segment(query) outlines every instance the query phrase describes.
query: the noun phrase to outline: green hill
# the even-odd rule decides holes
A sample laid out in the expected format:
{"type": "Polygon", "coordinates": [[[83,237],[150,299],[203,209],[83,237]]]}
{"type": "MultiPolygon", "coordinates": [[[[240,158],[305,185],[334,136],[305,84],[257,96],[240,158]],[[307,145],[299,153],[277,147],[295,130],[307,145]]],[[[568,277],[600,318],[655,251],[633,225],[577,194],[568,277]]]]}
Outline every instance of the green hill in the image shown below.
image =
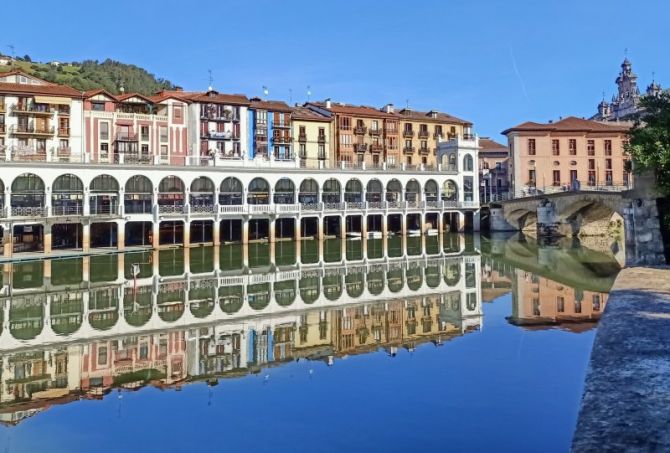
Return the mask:
{"type": "Polygon", "coordinates": [[[0,72],[5,72],[14,69],[20,69],[27,73],[51,82],[68,85],[81,91],[102,88],[112,93],[119,93],[119,89],[122,85],[126,92],[135,92],[150,95],[162,89],[171,89],[175,86],[169,81],[156,77],[144,69],[134,65],[108,59],[102,62],[91,60],[80,62],[65,63],[61,62],[58,66],[47,63],[41,63],[22,60],[15,60],[11,66],[0,66],[0,72]]]}

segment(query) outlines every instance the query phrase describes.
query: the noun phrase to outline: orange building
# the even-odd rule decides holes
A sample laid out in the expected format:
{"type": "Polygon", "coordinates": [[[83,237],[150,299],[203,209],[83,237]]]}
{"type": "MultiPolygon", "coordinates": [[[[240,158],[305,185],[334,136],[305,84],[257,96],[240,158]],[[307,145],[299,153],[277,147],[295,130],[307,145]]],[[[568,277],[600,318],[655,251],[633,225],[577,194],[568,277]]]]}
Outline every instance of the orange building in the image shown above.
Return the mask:
{"type": "Polygon", "coordinates": [[[511,192],[517,194],[537,189],[542,191],[565,190],[598,186],[629,186],[632,181],[626,162],[628,158],[624,150],[631,123],[606,123],[569,117],[559,121],[546,123],[525,122],[502,132],[508,139],[511,155],[510,172],[511,192]]]}

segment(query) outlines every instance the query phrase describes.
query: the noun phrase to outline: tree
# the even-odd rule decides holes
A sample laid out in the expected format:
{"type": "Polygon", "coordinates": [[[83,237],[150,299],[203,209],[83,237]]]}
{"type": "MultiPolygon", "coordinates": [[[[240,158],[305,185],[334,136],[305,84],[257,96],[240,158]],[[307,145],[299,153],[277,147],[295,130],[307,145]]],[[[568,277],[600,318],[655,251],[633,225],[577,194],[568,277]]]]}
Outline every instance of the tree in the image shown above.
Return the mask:
{"type": "Polygon", "coordinates": [[[32,62],[31,58],[27,53],[23,58],[24,61],[28,62],[32,62]]]}
{"type": "Polygon", "coordinates": [[[630,133],[630,140],[627,149],[633,159],[636,173],[642,173],[651,171],[655,173],[656,183],[658,190],[665,195],[670,195],[670,93],[665,92],[657,96],[647,96],[641,99],[642,112],[636,121],[634,126],[630,133]]]}

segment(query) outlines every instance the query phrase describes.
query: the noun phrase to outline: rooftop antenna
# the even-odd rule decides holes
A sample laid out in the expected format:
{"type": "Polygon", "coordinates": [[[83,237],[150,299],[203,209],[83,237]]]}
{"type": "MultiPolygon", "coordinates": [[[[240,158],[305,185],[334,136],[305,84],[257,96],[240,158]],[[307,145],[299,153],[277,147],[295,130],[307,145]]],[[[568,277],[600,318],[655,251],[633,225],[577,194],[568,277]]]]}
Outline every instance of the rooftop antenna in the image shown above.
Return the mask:
{"type": "Polygon", "coordinates": [[[289,88],[289,105],[292,105],[292,90],[293,89],[289,88]]]}
{"type": "Polygon", "coordinates": [[[308,84],[307,89],[307,100],[309,103],[310,99],[312,93],[311,92],[311,88],[308,84]]]}
{"type": "Polygon", "coordinates": [[[208,69],[208,74],[209,84],[208,91],[212,91],[213,89],[213,81],[212,70],[210,69],[208,69]]]}
{"type": "Polygon", "coordinates": [[[409,109],[409,99],[406,99],[406,109],[409,109]]]}

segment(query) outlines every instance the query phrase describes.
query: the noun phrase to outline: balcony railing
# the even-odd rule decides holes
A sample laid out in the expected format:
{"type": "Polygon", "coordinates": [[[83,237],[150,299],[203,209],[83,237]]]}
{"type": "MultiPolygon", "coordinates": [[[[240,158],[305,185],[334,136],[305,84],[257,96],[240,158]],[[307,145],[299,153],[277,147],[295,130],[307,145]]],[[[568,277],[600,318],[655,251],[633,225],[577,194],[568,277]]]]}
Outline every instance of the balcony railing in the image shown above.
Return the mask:
{"type": "Polygon", "coordinates": [[[463,139],[466,140],[473,140],[474,138],[474,134],[468,133],[464,133],[463,135],[463,139]]]}
{"type": "Polygon", "coordinates": [[[414,136],[414,131],[412,130],[403,130],[403,137],[406,138],[413,138],[414,136]]]}
{"type": "Polygon", "coordinates": [[[290,144],[292,140],[292,137],[288,136],[284,136],[276,135],[274,136],[273,137],[273,143],[278,144],[290,144]]]}
{"type": "Polygon", "coordinates": [[[45,126],[37,127],[33,124],[20,124],[12,126],[10,132],[13,134],[41,135],[53,135],[56,129],[52,126],[45,126]]]}
{"type": "Polygon", "coordinates": [[[239,140],[240,138],[239,134],[236,134],[231,131],[210,131],[203,135],[207,138],[211,139],[234,140],[239,140]]]}
{"type": "Polygon", "coordinates": [[[205,120],[216,121],[239,121],[239,116],[230,111],[224,111],[221,115],[217,115],[216,112],[203,110],[201,114],[201,119],[205,120]]]}
{"type": "Polygon", "coordinates": [[[46,207],[12,207],[10,211],[12,217],[43,217],[47,215],[47,211],[46,207]]]}
{"type": "Polygon", "coordinates": [[[54,206],[51,209],[51,216],[78,216],[83,215],[83,206],[79,204],[72,204],[74,205],[54,206]]]}
{"type": "Polygon", "coordinates": [[[115,135],[115,140],[118,141],[137,142],[138,140],[138,135],[136,132],[118,131],[117,131],[115,135]]]}
{"type": "Polygon", "coordinates": [[[305,133],[299,133],[298,141],[302,142],[306,142],[307,141],[307,137],[305,133]]]}
{"type": "Polygon", "coordinates": [[[441,139],[444,135],[443,133],[439,132],[434,132],[433,134],[433,138],[436,140],[441,139]]]}
{"type": "Polygon", "coordinates": [[[418,138],[421,139],[428,139],[430,135],[428,131],[429,130],[420,130],[418,133],[418,138]]]}
{"type": "Polygon", "coordinates": [[[1,125],[0,123],[0,134],[5,134],[6,132],[6,126],[3,122],[1,125]]]}
{"type": "Polygon", "coordinates": [[[59,127],[58,130],[58,136],[61,137],[69,137],[70,133],[70,128],[68,127],[59,127]]]}
{"type": "Polygon", "coordinates": [[[37,114],[42,115],[52,115],[51,110],[47,107],[43,105],[33,104],[14,104],[9,108],[12,113],[37,114]]]}
{"type": "Polygon", "coordinates": [[[425,155],[431,154],[430,153],[430,149],[427,147],[420,147],[419,150],[420,154],[425,155]]]}
{"type": "Polygon", "coordinates": [[[324,135],[319,135],[317,139],[317,142],[320,144],[322,144],[326,142],[326,136],[324,135]]]}
{"type": "Polygon", "coordinates": [[[362,135],[366,133],[367,129],[366,126],[356,126],[354,129],[354,134],[358,135],[362,135]]]}
{"type": "Polygon", "coordinates": [[[382,144],[374,144],[374,143],[370,145],[370,152],[374,153],[378,153],[383,151],[384,147],[382,144]]]}
{"type": "Polygon", "coordinates": [[[372,128],[369,130],[369,134],[372,136],[380,136],[382,133],[382,129],[378,128],[372,128]]]}
{"type": "Polygon", "coordinates": [[[289,128],[291,127],[291,123],[287,121],[278,121],[273,123],[273,127],[276,128],[289,128]]]}
{"type": "Polygon", "coordinates": [[[403,147],[403,153],[408,154],[413,154],[415,150],[415,148],[410,146],[407,146],[403,147]]]}
{"type": "Polygon", "coordinates": [[[368,144],[354,144],[354,151],[358,153],[362,153],[367,152],[368,148],[368,144]]]}

